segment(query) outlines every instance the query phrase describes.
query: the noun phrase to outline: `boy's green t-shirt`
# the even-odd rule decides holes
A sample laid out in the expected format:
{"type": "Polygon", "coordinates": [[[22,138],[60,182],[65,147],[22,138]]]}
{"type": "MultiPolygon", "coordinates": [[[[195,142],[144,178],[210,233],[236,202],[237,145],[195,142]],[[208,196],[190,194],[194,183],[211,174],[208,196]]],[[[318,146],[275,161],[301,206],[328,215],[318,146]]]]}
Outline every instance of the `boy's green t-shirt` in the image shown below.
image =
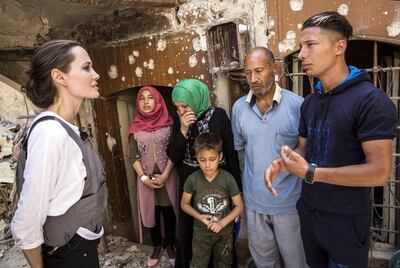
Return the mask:
{"type": "MultiPolygon", "coordinates": [[[[216,220],[220,220],[230,213],[231,209],[231,197],[238,195],[240,193],[233,176],[228,172],[220,168],[218,175],[210,182],[205,178],[201,170],[197,170],[189,176],[184,186],[184,191],[187,193],[192,194],[192,200],[193,208],[197,210],[201,214],[208,214],[213,216],[216,220]]],[[[202,232],[216,234],[212,231],[207,229],[206,225],[195,218],[194,226],[194,230],[202,232]]],[[[217,234],[220,235],[228,234],[233,231],[233,221],[217,234]]]]}

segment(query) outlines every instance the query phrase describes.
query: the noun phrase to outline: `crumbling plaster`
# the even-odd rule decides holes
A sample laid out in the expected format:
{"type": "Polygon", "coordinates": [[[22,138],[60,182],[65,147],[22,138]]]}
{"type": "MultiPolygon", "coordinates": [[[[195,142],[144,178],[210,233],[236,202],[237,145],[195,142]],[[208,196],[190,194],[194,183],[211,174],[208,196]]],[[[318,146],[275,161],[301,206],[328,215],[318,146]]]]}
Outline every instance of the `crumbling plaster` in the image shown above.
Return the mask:
{"type": "Polygon", "coordinates": [[[25,72],[29,67],[29,62],[27,61],[20,62],[18,61],[5,61],[1,62],[0,60],[0,74],[8,78],[16,83],[20,85],[22,85],[26,82],[27,78],[25,72]]]}
{"type": "Polygon", "coordinates": [[[190,29],[196,31],[200,34],[204,34],[207,27],[223,22],[239,18],[247,22],[248,28],[251,32],[252,45],[266,45],[266,27],[267,23],[265,17],[266,8],[264,0],[226,0],[224,1],[216,0],[210,1],[191,1],[174,8],[132,9],[127,9],[111,14],[107,14],[90,19],[77,25],[72,33],[74,37],[83,43],[89,45],[98,45],[112,40],[116,42],[123,40],[170,32],[178,32],[190,29]]]}
{"type": "Polygon", "coordinates": [[[147,8],[163,6],[176,6],[183,3],[188,2],[188,0],[63,0],[61,1],[75,3],[80,3],[93,6],[101,6],[111,8],[119,7],[120,9],[125,8],[133,8],[131,7],[140,8],[147,8]]]}
{"type": "Polygon", "coordinates": [[[49,23],[42,12],[38,9],[14,0],[5,0],[0,7],[0,22],[2,26],[0,29],[0,47],[11,48],[32,47],[38,44],[38,39],[45,38],[49,30],[49,23]]]}
{"type": "Polygon", "coordinates": [[[0,23],[2,26],[0,29],[0,49],[9,49],[32,48],[45,41],[54,38],[59,38],[58,33],[69,33],[62,36],[72,38],[71,33],[77,23],[84,21],[93,16],[100,14],[110,13],[111,11],[106,8],[92,7],[81,4],[64,2],[59,0],[3,0],[0,5],[0,23]]]}
{"type": "Polygon", "coordinates": [[[36,109],[23,95],[19,90],[20,86],[14,82],[5,77],[0,74],[0,183],[13,183],[15,176],[14,162],[12,159],[12,150],[14,143],[27,126],[28,120],[23,118],[34,114],[36,109]]]}
{"type": "Polygon", "coordinates": [[[363,0],[341,1],[315,1],[293,0],[282,1],[276,0],[267,0],[268,22],[267,32],[269,45],[277,58],[283,58],[299,50],[299,40],[302,24],[310,15],[329,10],[336,11],[347,18],[351,23],[353,27],[353,35],[352,39],[371,40],[399,44],[400,42],[400,2],[388,0],[363,0]]]}
{"type": "Polygon", "coordinates": [[[12,124],[17,125],[24,125],[27,119],[20,119],[24,117],[34,114],[38,109],[26,98],[24,96],[20,90],[20,85],[1,75],[0,76],[0,118],[12,124]]]}
{"type": "MultiPolygon", "coordinates": [[[[74,37],[89,47],[108,46],[119,46],[128,40],[149,38],[152,45],[156,45],[158,51],[163,51],[165,44],[156,40],[163,41],[162,37],[170,33],[183,33],[189,30],[195,33],[193,37],[193,47],[184,49],[194,49],[193,53],[188,55],[186,62],[189,63],[189,68],[200,64],[207,64],[205,59],[193,57],[198,50],[207,51],[207,46],[205,37],[208,27],[229,21],[240,19],[245,25],[245,29],[250,37],[251,46],[259,45],[263,46],[268,44],[266,35],[267,21],[265,17],[266,7],[264,0],[228,0],[224,1],[214,0],[212,1],[191,1],[174,8],[165,9],[150,9],[138,11],[127,9],[113,14],[97,17],[82,23],[75,28],[74,37]]],[[[228,76],[214,76],[211,92],[216,105],[220,104],[229,111],[229,101],[224,98],[229,98],[229,94],[218,94],[222,92],[228,92],[228,88],[218,88],[228,86],[228,81],[216,81],[222,79],[228,79],[228,76]]],[[[123,83],[127,79],[126,75],[121,75],[115,63],[108,66],[107,72],[110,79],[120,79],[123,83]]],[[[144,65],[137,66],[134,72],[137,78],[141,78],[145,69],[149,69],[149,62],[143,62],[144,65]]],[[[134,64],[139,59],[132,54],[128,60],[130,64],[134,64]]],[[[208,74],[204,74],[197,77],[204,79],[208,74]]],[[[167,73],[172,73],[176,70],[170,68],[167,73]]]]}
{"type": "MultiPolygon", "coordinates": [[[[107,44],[117,44],[121,41],[154,35],[160,36],[164,33],[179,32],[190,30],[195,31],[198,35],[198,40],[202,41],[200,45],[203,51],[207,50],[205,42],[205,35],[207,27],[227,21],[239,18],[246,22],[250,37],[251,46],[267,44],[266,31],[267,22],[265,18],[266,11],[265,0],[246,0],[178,1],[96,0],[5,0],[0,9],[0,23],[11,27],[1,27],[5,30],[0,31],[0,50],[6,50],[22,48],[32,49],[46,40],[57,38],[74,38],[87,47],[100,46],[107,44]]],[[[7,68],[0,69],[1,74],[8,71],[8,66],[13,65],[18,68],[14,63],[7,63],[7,68]]],[[[191,65],[196,64],[195,60],[187,58],[191,65]]],[[[13,79],[19,76],[16,74],[6,75],[13,79]]],[[[197,63],[203,59],[197,59],[197,63]]]]}
{"type": "MultiPolygon", "coordinates": [[[[142,28],[134,18],[151,10],[175,7],[188,1],[184,0],[85,0],[3,0],[0,4],[0,25],[7,25],[0,28],[0,49],[8,49],[33,48],[47,40],[59,38],[77,39],[80,34],[88,34],[92,39],[94,34],[84,30],[81,26],[91,22],[94,26],[93,31],[98,35],[105,35],[105,41],[126,37],[119,33],[118,27],[125,29],[125,33],[131,33],[142,28]],[[117,31],[112,35],[110,28],[117,31]]],[[[150,24],[155,22],[151,19],[146,18],[145,21],[150,24]]]]}

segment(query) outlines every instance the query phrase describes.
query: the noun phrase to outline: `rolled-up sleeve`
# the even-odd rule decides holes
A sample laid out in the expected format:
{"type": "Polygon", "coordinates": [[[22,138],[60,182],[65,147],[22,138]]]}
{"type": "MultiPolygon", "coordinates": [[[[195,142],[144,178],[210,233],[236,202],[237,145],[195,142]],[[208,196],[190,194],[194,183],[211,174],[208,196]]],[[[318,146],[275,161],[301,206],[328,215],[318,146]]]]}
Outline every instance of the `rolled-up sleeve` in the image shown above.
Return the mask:
{"type": "Polygon", "coordinates": [[[44,131],[39,124],[32,132],[29,139],[28,148],[28,155],[24,172],[24,179],[25,179],[17,206],[17,209],[11,223],[11,230],[17,246],[24,250],[36,248],[44,242],[42,225],[43,226],[46,220],[49,208],[49,204],[51,199],[51,189],[54,188],[59,162],[60,156],[65,145],[63,143],[64,139],[60,139],[59,133],[52,133],[44,131]]]}

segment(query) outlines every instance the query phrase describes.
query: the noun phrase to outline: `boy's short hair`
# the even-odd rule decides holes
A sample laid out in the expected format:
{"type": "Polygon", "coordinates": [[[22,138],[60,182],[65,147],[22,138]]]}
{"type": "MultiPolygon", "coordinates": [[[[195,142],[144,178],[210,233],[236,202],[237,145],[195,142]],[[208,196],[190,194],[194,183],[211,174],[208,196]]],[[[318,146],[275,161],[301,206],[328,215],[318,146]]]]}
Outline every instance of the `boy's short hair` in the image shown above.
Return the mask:
{"type": "Polygon", "coordinates": [[[329,11],[313,15],[304,22],[301,30],[311,27],[319,27],[323,30],[326,30],[334,32],[345,38],[347,40],[352,36],[353,32],[353,28],[347,18],[334,11],[329,11]]]}
{"type": "Polygon", "coordinates": [[[201,150],[215,150],[219,153],[223,152],[222,151],[222,147],[223,143],[221,139],[217,136],[215,134],[209,133],[202,133],[195,138],[194,145],[194,150],[197,155],[201,150]]]}

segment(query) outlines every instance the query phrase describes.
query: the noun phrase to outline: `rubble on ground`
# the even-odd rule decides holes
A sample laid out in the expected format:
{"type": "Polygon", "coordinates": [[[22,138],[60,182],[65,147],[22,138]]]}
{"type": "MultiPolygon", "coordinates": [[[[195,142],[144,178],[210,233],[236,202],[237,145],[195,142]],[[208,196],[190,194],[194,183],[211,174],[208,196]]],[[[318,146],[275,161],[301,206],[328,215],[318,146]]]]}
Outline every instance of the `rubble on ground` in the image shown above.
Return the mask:
{"type": "Polygon", "coordinates": [[[13,148],[18,139],[21,137],[26,128],[25,127],[21,128],[20,125],[14,124],[0,117],[0,256],[2,256],[1,250],[7,250],[9,246],[8,243],[11,239],[10,224],[12,217],[14,208],[13,206],[14,186],[16,166],[16,160],[13,156],[13,148]]]}
{"type": "MultiPolygon", "coordinates": [[[[147,258],[151,255],[153,248],[150,246],[135,243],[127,241],[127,239],[123,237],[109,235],[105,237],[107,248],[109,252],[104,254],[99,254],[100,260],[100,267],[105,268],[117,268],[124,267],[128,268],[139,267],[147,267],[147,258]]],[[[157,266],[155,267],[171,267],[167,256],[166,251],[164,251],[157,266]]]]}

